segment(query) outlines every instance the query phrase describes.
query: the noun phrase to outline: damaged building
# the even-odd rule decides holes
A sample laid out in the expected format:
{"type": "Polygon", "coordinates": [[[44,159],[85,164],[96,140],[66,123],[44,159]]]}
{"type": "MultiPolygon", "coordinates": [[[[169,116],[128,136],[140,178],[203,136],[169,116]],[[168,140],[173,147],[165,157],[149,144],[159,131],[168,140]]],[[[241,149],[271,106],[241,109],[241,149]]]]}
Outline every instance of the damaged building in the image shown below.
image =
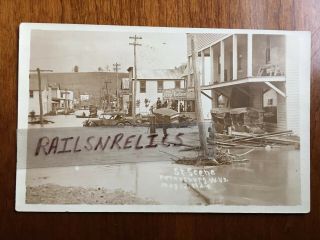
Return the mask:
{"type": "Polygon", "coordinates": [[[191,36],[195,41],[195,50],[197,54],[197,63],[201,86],[204,118],[211,118],[216,122],[223,122],[228,125],[253,125],[260,126],[266,131],[275,131],[290,130],[299,135],[299,88],[298,84],[299,78],[299,50],[299,40],[293,35],[267,34],[211,34],[187,34],[188,49],[187,84],[189,88],[195,87],[192,67],[191,36]]]}

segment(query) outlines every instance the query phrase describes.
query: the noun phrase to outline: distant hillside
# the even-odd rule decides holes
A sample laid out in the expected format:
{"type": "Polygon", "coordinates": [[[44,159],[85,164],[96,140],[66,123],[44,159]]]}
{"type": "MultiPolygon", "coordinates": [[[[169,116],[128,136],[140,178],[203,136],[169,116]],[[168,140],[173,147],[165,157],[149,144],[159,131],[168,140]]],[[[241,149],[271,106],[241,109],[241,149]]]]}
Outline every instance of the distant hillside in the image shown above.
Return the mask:
{"type": "MultiPolygon", "coordinates": [[[[46,86],[48,84],[60,84],[60,89],[73,90],[76,98],[81,94],[88,94],[97,98],[100,98],[101,89],[106,87],[105,81],[107,84],[109,93],[115,94],[116,90],[116,72],[71,72],[69,73],[42,73],[41,76],[43,86],[46,86]]],[[[38,90],[38,79],[36,73],[30,73],[30,81],[29,90],[38,90]]],[[[121,85],[121,78],[129,78],[129,73],[119,73],[119,88],[121,85]]]]}

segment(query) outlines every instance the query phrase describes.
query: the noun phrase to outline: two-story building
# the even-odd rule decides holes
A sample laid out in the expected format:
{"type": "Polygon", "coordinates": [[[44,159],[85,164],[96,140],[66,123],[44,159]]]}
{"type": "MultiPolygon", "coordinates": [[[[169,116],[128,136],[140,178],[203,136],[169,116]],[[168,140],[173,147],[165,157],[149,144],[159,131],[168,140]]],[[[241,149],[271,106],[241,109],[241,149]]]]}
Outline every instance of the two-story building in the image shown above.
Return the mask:
{"type": "MultiPolygon", "coordinates": [[[[185,80],[182,76],[181,70],[177,69],[169,69],[147,70],[142,69],[137,71],[136,108],[136,113],[144,115],[150,114],[150,110],[151,106],[155,108],[157,107],[157,101],[160,100],[162,105],[165,107],[175,108],[175,110],[180,111],[179,106],[186,99],[180,97],[174,92],[186,92],[185,86],[185,80]],[[172,93],[170,96],[169,89],[172,93]]],[[[129,75],[132,80],[133,75],[132,73],[133,69],[129,67],[129,75]]]]}
{"type": "MultiPolygon", "coordinates": [[[[43,114],[47,114],[51,113],[56,114],[59,110],[67,112],[74,108],[74,95],[73,91],[65,89],[60,89],[60,84],[52,83],[42,82],[41,86],[42,104],[43,114]]],[[[39,84],[36,79],[30,79],[29,86],[29,113],[34,112],[36,116],[40,114],[40,109],[39,84]]]]}
{"type": "MultiPolygon", "coordinates": [[[[43,83],[48,85],[53,84],[59,85],[61,90],[69,90],[73,91],[73,99],[77,101],[75,101],[77,108],[86,107],[92,105],[102,108],[106,108],[107,102],[109,106],[114,100],[116,96],[117,86],[117,81],[119,86],[123,78],[128,78],[128,72],[118,72],[120,73],[112,72],[46,72],[41,74],[41,78],[43,83]]],[[[37,73],[30,73],[30,81],[37,81],[38,78],[37,73]]],[[[61,102],[62,106],[65,103],[61,102]]]]}
{"type": "MultiPolygon", "coordinates": [[[[29,113],[34,112],[35,115],[40,115],[40,108],[39,85],[37,80],[36,79],[29,82],[29,102],[28,107],[29,107],[28,111],[29,113]]],[[[44,84],[41,85],[41,90],[42,104],[43,114],[46,114],[52,111],[52,106],[53,108],[54,104],[52,104],[52,89],[48,85],[44,84]]]]}
{"type": "Polygon", "coordinates": [[[187,71],[188,87],[194,86],[192,66],[191,38],[193,35],[195,42],[195,50],[197,53],[197,64],[200,78],[203,104],[205,107],[204,114],[208,116],[208,105],[212,108],[223,107],[233,109],[231,108],[251,107],[257,109],[263,110],[273,117],[264,119],[267,130],[292,130],[299,134],[299,89],[298,85],[299,81],[299,50],[294,50],[299,48],[299,39],[292,35],[272,34],[226,34],[220,33],[218,34],[187,34],[188,50],[188,64],[187,71]],[[273,114],[267,112],[272,108],[273,114]]]}

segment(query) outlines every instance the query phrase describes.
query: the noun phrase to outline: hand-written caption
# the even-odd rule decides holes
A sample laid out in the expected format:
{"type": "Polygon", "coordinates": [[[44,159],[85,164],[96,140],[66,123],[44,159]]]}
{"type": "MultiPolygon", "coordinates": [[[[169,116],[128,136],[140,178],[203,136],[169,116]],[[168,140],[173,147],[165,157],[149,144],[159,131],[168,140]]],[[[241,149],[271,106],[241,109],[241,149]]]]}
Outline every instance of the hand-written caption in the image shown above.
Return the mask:
{"type": "Polygon", "coordinates": [[[75,153],[83,151],[90,152],[95,152],[109,150],[133,149],[138,150],[158,147],[160,145],[167,147],[172,146],[179,146],[183,145],[183,141],[181,137],[185,134],[179,133],[175,135],[173,141],[169,140],[169,134],[162,136],[157,135],[159,134],[141,135],[135,135],[135,134],[126,136],[124,133],[120,133],[113,136],[104,136],[106,137],[89,136],[84,138],[79,136],[75,137],[71,136],[61,138],[57,136],[55,137],[50,137],[44,136],[38,139],[37,145],[35,151],[35,156],[42,154],[48,155],[52,154],[75,153]],[[146,144],[142,144],[142,142],[147,142],[146,144]],[[82,143],[84,139],[84,143],[80,144],[82,143]]]}
{"type": "Polygon", "coordinates": [[[181,189],[187,189],[188,185],[196,189],[211,189],[213,184],[220,184],[228,182],[228,178],[224,177],[216,176],[216,173],[214,169],[196,169],[189,167],[190,168],[176,167],[175,166],[173,175],[160,175],[161,188],[168,188],[176,190],[181,189]]]}

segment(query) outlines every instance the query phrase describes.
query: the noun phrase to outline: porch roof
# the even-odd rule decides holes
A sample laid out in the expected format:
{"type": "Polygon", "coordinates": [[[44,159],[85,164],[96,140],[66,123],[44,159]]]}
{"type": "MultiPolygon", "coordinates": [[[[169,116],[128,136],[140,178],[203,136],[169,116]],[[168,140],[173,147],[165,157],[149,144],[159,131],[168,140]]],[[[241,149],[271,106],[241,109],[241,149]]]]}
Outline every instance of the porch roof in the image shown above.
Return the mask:
{"type": "Polygon", "coordinates": [[[246,91],[246,89],[241,87],[254,86],[260,86],[272,89],[276,91],[279,94],[284,97],[286,97],[286,94],[275,85],[273,84],[276,83],[283,83],[286,81],[285,76],[265,76],[261,77],[252,77],[241,79],[224,82],[217,83],[209,85],[203,86],[201,86],[201,90],[213,90],[220,94],[227,96],[230,92],[233,87],[237,88],[245,94],[250,96],[250,93],[246,91]]]}
{"type": "Polygon", "coordinates": [[[285,76],[262,76],[264,77],[258,76],[260,77],[251,77],[235,80],[234,80],[223,82],[216,83],[208,85],[201,86],[201,90],[212,90],[216,89],[229,87],[241,85],[246,85],[252,83],[256,83],[275,82],[285,82],[285,76]]]}

